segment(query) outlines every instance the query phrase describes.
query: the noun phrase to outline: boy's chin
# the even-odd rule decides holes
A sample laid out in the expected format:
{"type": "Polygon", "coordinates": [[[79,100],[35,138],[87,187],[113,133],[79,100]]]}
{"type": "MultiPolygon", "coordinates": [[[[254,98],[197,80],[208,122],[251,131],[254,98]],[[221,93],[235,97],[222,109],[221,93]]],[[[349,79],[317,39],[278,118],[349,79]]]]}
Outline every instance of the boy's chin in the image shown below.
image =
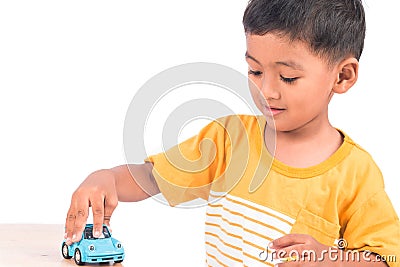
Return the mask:
{"type": "Polygon", "coordinates": [[[264,116],[264,117],[266,120],[266,132],[268,132],[268,134],[272,134],[272,133],[276,134],[278,132],[290,132],[296,129],[294,128],[296,127],[291,127],[288,125],[284,125],[281,123],[277,122],[270,116],[264,116]]]}

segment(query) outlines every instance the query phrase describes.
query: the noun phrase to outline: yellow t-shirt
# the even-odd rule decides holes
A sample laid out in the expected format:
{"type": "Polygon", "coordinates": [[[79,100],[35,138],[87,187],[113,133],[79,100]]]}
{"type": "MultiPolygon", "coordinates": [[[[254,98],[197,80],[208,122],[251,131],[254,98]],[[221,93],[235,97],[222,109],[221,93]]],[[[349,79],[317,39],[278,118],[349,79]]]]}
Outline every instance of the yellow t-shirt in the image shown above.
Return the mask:
{"type": "Polygon", "coordinates": [[[307,168],[292,168],[273,158],[264,145],[263,134],[266,120],[262,117],[243,115],[233,115],[216,120],[205,127],[195,136],[163,153],[152,156],[145,160],[154,163],[153,174],[162,193],[172,206],[199,198],[208,200],[206,227],[206,261],[209,266],[273,266],[272,258],[266,259],[267,246],[270,241],[289,233],[301,233],[310,235],[320,242],[332,247],[337,239],[344,239],[348,250],[370,251],[385,257],[389,266],[400,266],[400,222],[384,190],[382,174],[369,154],[343,133],[344,141],[338,150],[327,160],[315,166],[307,168]]]}

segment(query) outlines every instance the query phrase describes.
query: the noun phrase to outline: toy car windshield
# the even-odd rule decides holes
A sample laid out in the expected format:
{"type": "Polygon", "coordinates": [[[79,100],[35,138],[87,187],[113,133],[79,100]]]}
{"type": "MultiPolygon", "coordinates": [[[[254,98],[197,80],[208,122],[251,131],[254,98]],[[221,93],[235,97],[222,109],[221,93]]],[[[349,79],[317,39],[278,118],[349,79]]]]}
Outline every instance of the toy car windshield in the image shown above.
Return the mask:
{"type": "MultiPolygon", "coordinates": [[[[89,240],[98,239],[95,237],[93,235],[93,228],[86,227],[84,231],[84,238],[89,240]]],[[[103,228],[101,236],[97,238],[109,238],[111,237],[110,233],[107,227],[103,226],[103,228]]]]}

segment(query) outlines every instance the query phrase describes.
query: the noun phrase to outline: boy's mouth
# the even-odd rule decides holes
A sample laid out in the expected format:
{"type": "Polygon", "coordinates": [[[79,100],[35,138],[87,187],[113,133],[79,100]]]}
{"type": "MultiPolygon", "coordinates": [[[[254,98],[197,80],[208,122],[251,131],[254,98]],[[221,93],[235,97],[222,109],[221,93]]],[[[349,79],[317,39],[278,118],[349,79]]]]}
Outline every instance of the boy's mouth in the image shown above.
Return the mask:
{"type": "Polygon", "coordinates": [[[286,109],[277,107],[270,106],[265,106],[266,114],[267,115],[275,116],[281,113],[286,109]]]}

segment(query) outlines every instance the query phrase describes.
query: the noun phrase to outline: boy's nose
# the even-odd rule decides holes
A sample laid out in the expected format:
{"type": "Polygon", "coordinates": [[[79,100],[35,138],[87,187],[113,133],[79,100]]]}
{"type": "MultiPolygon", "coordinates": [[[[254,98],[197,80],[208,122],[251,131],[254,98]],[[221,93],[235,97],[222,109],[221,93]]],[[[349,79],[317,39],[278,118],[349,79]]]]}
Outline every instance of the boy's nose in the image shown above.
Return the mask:
{"type": "Polygon", "coordinates": [[[262,94],[266,100],[276,99],[280,99],[280,95],[281,96],[276,84],[275,83],[270,80],[272,79],[265,78],[262,83],[260,89],[262,94]]]}

